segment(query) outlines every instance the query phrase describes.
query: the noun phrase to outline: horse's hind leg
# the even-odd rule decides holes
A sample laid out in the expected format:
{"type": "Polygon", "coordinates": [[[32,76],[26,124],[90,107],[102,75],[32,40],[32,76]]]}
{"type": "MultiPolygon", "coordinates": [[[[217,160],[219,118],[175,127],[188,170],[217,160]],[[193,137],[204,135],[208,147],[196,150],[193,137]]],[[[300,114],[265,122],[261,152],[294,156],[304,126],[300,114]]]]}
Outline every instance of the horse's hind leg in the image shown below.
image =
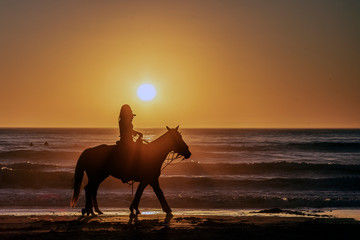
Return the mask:
{"type": "Polygon", "coordinates": [[[92,189],[92,200],[94,207],[95,212],[97,212],[99,214],[103,214],[103,212],[99,209],[97,201],[97,192],[99,185],[98,183],[98,185],[94,185],[94,187],[92,189]]]}
{"type": "Polygon", "coordinates": [[[93,211],[92,193],[91,185],[90,183],[85,186],[85,190],[86,202],[85,207],[86,208],[82,209],[82,215],[87,214],[88,217],[90,215],[88,214],[95,215],[93,211]]]}
{"type": "Polygon", "coordinates": [[[103,212],[99,209],[97,201],[97,193],[99,186],[108,176],[109,175],[101,175],[103,176],[99,176],[96,180],[92,180],[89,184],[91,191],[91,197],[95,212],[97,212],[99,214],[103,214],[103,212]]]}
{"type": "Polygon", "coordinates": [[[134,200],[132,202],[129,209],[130,209],[132,215],[135,208],[136,211],[136,215],[141,214],[141,213],[138,208],[141,197],[144,190],[148,184],[146,183],[140,182],[140,183],[137,189],[134,200]]]}

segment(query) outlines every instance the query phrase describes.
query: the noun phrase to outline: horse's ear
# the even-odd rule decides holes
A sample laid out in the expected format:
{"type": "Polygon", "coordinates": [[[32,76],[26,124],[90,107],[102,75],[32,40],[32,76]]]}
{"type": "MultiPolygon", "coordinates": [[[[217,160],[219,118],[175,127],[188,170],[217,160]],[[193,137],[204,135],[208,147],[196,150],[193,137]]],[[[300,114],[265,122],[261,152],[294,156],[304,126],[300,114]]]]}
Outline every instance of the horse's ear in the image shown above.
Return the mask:
{"type": "Polygon", "coordinates": [[[174,129],[177,130],[178,130],[179,126],[179,125],[174,129]]]}
{"type": "Polygon", "coordinates": [[[167,126],[166,127],[166,128],[169,132],[170,128],[167,126]]]}

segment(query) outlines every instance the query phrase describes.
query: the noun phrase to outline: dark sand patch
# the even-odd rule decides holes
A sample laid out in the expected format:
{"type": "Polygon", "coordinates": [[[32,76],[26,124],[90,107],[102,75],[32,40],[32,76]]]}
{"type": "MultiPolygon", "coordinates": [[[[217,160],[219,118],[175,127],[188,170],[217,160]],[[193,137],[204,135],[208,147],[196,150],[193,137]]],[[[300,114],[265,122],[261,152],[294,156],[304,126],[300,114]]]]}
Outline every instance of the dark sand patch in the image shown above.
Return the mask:
{"type": "Polygon", "coordinates": [[[360,228],[360,222],[350,219],[330,218],[288,217],[266,216],[241,216],[237,217],[221,216],[175,216],[171,219],[166,219],[165,215],[159,214],[152,215],[141,215],[136,218],[130,218],[127,216],[122,216],[106,215],[91,217],[48,215],[17,216],[9,215],[4,215],[0,216],[0,239],[75,239],[79,240],[84,239],[95,239],[99,240],[106,239],[184,239],[188,240],[195,239],[288,239],[349,239],[357,235],[360,228]]]}

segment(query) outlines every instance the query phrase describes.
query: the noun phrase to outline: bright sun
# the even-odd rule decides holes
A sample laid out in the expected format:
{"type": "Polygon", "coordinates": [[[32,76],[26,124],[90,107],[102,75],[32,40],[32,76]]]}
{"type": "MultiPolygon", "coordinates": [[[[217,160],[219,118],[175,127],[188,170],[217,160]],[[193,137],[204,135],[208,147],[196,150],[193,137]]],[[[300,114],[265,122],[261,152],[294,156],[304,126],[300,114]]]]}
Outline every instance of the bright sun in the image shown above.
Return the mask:
{"type": "Polygon", "coordinates": [[[156,90],[153,85],[149,84],[141,84],[137,90],[137,94],[139,98],[143,101],[149,101],[153,99],[156,95],[156,90]]]}

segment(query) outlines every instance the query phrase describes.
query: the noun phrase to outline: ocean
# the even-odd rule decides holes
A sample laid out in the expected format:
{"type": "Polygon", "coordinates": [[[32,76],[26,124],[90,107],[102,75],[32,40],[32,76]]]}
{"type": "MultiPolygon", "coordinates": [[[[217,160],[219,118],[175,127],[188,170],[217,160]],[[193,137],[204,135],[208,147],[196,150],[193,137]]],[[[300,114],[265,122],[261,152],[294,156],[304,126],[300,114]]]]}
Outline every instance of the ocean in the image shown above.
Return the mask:
{"type": "MultiPolygon", "coordinates": [[[[184,140],[188,145],[193,155],[188,159],[168,166],[164,169],[160,178],[160,183],[170,207],[184,209],[230,209],[234,210],[245,209],[281,208],[294,209],[333,209],[360,208],[360,129],[181,129],[184,140]]],[[[72,185],[75,166],[82,150],[102,144],[114,144],[118,139],[118,129],[68,129],[54,128],[50,129],[2,128],[0,132],[0,205],[1,209],[14,208],[49,208],[54,207],[67,211],[72,193],[72,185]]],[[[99,206],[107,208],[128,208],[133,198],[132,187],[111,176],[100,185],[98,196],[99,206]]],[[[140,208],[150,208],[159,209],[160,205],[151,187],[147,187],[140,203],[140,208]]],[[[136,129],[144,133],[144,138],[151,141],[167,131],[163,129],[136,129]]],[[[83,190],[77,206],[78,211],[85,205],[83,190]]]]}

